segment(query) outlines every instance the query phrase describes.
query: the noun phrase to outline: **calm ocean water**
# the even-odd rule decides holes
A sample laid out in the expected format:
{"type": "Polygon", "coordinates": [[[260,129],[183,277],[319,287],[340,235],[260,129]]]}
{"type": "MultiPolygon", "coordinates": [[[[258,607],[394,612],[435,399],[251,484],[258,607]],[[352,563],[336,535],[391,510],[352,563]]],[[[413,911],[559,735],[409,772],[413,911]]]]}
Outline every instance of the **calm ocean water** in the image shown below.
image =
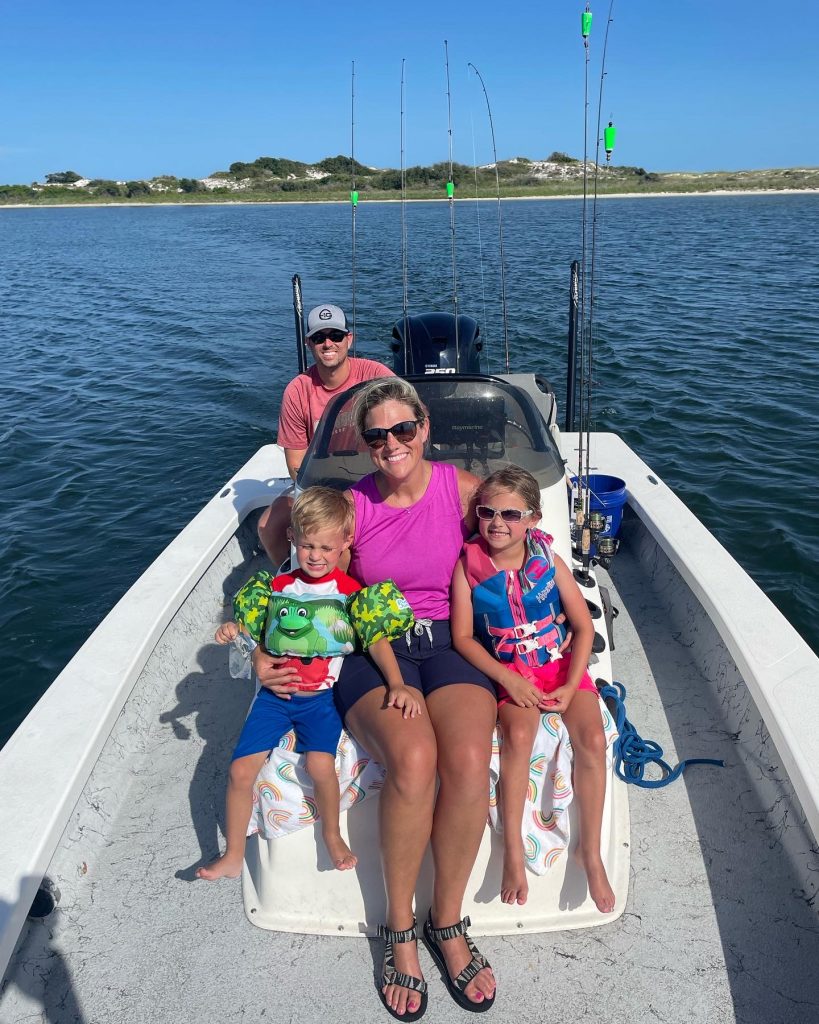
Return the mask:
{"type": "MultiPolygon", "coordinates": [[[[342,205],[0,210],[0,351],[5,376],[0,405],[0,744],[4,741],[112,605],[168,542],[256,448],[272,438],[282,388],[296,371],[290,277],[301,274],[307,306],[329,299],[351,309],[350,211],[342,205]]],[[[656,469],[728,548],[816,650],[819,646],[817,571],[819,532],[815,487],[819,472],[819,195],[610,199],[598,205],[595,428],[617,431],[656,469]]],[[[564,394],[568,269],[580,246],[580,202],[527,201],[504,204],[512,369],[538,369],[564,394]]],[[[389,361],[388,334],[401,309],[400,206],[361,203],[357,220],[358,353],[389,361]]],[[[490,369],[501,369],[501,329],[495,205],[460,202],[457,208],[459,308],[476,316],[489,339],[490,369]]],[[[410,310],[451,307],[450,226],[445,203],[408,206],[410,310]]]]}

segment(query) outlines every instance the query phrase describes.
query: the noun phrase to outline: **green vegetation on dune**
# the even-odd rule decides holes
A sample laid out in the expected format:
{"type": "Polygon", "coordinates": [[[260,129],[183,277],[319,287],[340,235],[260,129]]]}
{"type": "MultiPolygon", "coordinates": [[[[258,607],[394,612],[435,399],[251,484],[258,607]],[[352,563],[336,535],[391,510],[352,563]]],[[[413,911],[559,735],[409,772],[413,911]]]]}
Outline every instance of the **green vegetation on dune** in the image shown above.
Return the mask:
{"type": "MultiPolygon", "coordinates": [[[[202,179],[180,178],[169,175],[125,182],[102,179],[86,179],[74,170],[47,173],[44,183],[0,185],[0,204],[55,205],[60,204],[117,203],[323,201],[348,201],[353,178],[361,200],[392,200],[402,197],[401,170],[371,168],[340,154],[311,164],[285,158],[262,156],[251,162],[239,161],[202,179]]],[[[595,183],[594,164],[586,169],[585,188],[601,194],[693,193],[715,191],[819,189],[819,167],[751,171],[689,172],[650,172],[641,167],[600,164],[595,183]]],[[[479,167],[456,163],[452,167],[452,176],[459,198],[495,198],[499,181],[501,195],[506,198],[576,196],[584,192],[584,169],[581,161],[563,152],[555,152],[543,161],[518,157],[479,167]]],[[[406,167],[403,176],[403,189],[408,199],[445,199],[450,167],[445,161],[431,165],[406,167]]]]}

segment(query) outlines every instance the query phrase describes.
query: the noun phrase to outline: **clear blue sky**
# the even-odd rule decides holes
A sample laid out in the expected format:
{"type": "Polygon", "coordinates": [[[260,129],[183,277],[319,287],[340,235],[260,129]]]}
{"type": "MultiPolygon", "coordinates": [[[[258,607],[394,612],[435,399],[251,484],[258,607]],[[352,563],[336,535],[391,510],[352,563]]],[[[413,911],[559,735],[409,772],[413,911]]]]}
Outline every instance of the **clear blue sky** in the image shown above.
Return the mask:
{"type": "MultiPolygon", "coordinates": [[[[400,60],[405,57],[405,160],[408,165],[448,159],[444,40],[449,40],[454,159],[468,163],[492,160],[483,96],[466,62],[475,63],[486,82],[492,107],[499,157],[544,157],[555,149],[583,155],[583,62],[579,23],[584,4],[574,0],[528,3],[411,0],[407,5],[366,0],[351,4],[150,0],[142,3],[42,1],[7,4],[0,23],[0,182],[29,183],[52,171],[72,169],[90,177],[133,179],[167,173],[196,177],[260,155],[285,156],[310,162],[350,150],[351,61],[356,69],[356,158],[373,166],[400,166],[400,60]]],[[[614,0],[602,113],[613,116],[619,131],[615,162],[658,170],[706,170],[819,165],[816,107],[819,94],[819,5],[701,0],[614,0]]],[[[590,146],[593,154],[601,53],[609,3],[595,3],[590,86],[590,146]]]]}

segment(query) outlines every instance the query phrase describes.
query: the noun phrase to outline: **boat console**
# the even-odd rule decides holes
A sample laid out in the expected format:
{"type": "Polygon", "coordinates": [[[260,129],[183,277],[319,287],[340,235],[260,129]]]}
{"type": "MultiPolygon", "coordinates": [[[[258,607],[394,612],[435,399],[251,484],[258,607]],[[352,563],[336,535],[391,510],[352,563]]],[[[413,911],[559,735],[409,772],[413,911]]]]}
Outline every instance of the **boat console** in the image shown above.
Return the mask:
{"type": "MultiPolygon", "coordinates": [[[[406,377],[416,388],[430,415],[430,438],[427,456],[434,461],[446,461],[483,477],[502,466],[514,464],[529,470],[536,477],[543,491],[564,478],[563,462],[549,427],[528,390],[501,378],[478,374],[447,376],[430,374],[406,377]]],[[[351,415],[356,392],[366,385],[359,385],[333,399],[327,407],[299,472],[298,485],[300,489],[319,484],[339,488],[348,488],[373,468],[366,446],[357,433],[351,415]]]]}

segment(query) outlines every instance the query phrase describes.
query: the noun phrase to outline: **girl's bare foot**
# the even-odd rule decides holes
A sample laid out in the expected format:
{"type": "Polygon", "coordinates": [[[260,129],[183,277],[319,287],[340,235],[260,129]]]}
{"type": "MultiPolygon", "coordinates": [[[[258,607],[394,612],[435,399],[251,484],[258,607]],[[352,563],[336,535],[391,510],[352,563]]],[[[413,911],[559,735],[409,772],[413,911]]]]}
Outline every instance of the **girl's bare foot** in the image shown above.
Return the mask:
{"type": "Polygon", "coordinates": [[[242,870],[243,858],[230,857],[226,853],[208,865],[198,868],[195,873],[197,878],[209,881],[214,881],[224,878],[235,878],[240,876],[242,870]]]}
{"type": "Polygon", "coordinates": [[[331,859],[337,870],[348,870],[354,868],[357,864],[357,858],[344,841],[339,833],[324,836],[324,841],[331,859]]]}
{"type": "Polygon", "coordinates": [[[599,854],[595,856],[585,854],[582,849],[578,849],[576,856],[586,873],[589,892],[598,910],[602,913],[612,913],[615,907],[615,895],[610,884],[601,858],[599,854]]]}
{"type": "Polygon", "coordinates": [[[528,884],[524,861],[524,852],[522,843],[506,844],[504,852],[503,871],[501,887],[501,901],[510,905],[524,905],[528,896],[528,884]]]}

